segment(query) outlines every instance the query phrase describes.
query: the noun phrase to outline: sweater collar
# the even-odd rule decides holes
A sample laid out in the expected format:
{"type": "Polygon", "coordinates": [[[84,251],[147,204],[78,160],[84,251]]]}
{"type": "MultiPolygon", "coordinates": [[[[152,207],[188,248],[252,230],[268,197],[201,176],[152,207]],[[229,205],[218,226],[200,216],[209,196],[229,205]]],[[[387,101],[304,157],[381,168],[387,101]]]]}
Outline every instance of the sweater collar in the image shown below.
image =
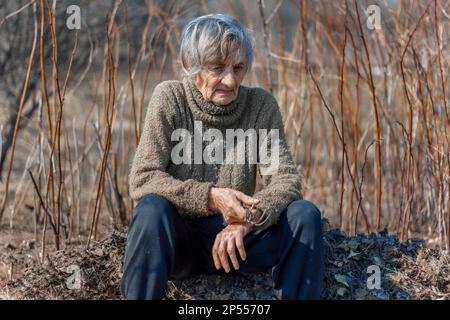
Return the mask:
{"type": "Polygon", "coordinates": [[[228,127],[237,121],[242,115],[244,108],[244,93],[245,87],[241,85],[238,90],[238,96],[234,101],[227,105],[219,106],[205,100],[202,94],[196,86],[195,83],[195,76],[186,76],[183,80],[183,84],[185,88],[187,101],[190,108],[196,119],[213,126],[222,127],[228,127]]]}

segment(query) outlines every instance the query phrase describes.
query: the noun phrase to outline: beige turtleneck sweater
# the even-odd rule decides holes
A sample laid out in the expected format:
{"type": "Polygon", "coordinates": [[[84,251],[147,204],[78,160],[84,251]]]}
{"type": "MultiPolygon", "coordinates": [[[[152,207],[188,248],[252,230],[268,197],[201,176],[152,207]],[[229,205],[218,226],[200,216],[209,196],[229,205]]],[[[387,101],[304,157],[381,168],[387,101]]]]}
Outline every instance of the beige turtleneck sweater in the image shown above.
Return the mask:
{"type": "MultiPolygon", "coordinates": [[[[282,211],[293,201],[303,198],[301,191],[302,174],[297,170],[286,142],[281,112],[275,98],[268,92],[260,88],[240,86],[237,99],[226,106],[217,106],[205,100],[195,85],[192,75],[180,81],[172,80],[163,82],[156,86],[148,106],[142,134],[133,160],[129,180],[131,198],[136,201],[148,194],[153,193],[164,197],[176,207],[182,216],[190,218],[219,214],[218,212],[211,212],[208,207],[208,195],[210,187],[233,188],[261,201],[256,207],[262,211],[264,219],[256,228],[258,233],[276,222],[282,211]],[[255,193],[256,175],[261,173],[261,165],[252,163],[240,164],[217,163],[207,164],[203,160],[200,164],[190,163],[175,164],[171,156],[172,148],[181,141],[172,139],[172,133],[177,129],[185,129],[194,136],[194,122],[201,121],[203,131],[212,128],[219,129],[226,137],[226,129],[251,129],[279,129],[279,161],[278,170],[271,175],[261,175],[263,188],[255,193]]],[[[208,145],[209,141],[203,141],[203,147],[208,145]]],[[[192,150],[195,139],[191,138],[192,150]]]]}

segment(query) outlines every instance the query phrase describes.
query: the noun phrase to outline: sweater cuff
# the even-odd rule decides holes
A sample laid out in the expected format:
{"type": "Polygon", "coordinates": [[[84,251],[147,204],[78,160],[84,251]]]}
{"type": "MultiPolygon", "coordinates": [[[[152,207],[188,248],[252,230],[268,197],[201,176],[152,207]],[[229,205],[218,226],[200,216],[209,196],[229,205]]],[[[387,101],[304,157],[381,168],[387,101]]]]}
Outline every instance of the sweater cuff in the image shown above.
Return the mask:
{"type": "Polygon", "coordinates": [[[214,212],[209,209],[209,195],[210,189],[214,186],[214,182],[199,182],[192,191],[193,192],[192,197],[193,198],[188,201],[192,201],[195,207],[195,210],[202,214],[203,215],[212,215],[214,212]]]}

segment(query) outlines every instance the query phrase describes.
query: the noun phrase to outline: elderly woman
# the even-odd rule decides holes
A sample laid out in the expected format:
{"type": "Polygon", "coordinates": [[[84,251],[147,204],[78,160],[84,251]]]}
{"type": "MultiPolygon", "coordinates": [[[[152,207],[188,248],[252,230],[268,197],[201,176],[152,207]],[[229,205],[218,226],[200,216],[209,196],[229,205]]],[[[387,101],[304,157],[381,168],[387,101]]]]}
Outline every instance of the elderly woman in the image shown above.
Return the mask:
{"type": "Polygon", "coordinates": [[[278,299],[320,299],[324,265],[320,210],[312,203],[303,199],[301,191],[301,176],[293,162],[285,137],[281,112],[275,98],[265,90],[240,85],[252,65],[253,51],[249,31],[234,18],[219,13],[198,17],[187,25],[182,34],[179,61],[185,75],[182,81],[165,81],[156,86],[150,101],[141,138],[132,164],[130,176],[130,195],[137,203],[128,234],[121,291],[127,299],[159,299],[164,298],[169,277],[180,278],[200,273],[219,274],[241,271],[250,273],[271,270],[278,299]],[[242,146],[257,151],[259,161],[236,161],[242,154],[242,146]],[[262,163],[261,149],[270,149],[270,162],[262,163]],[[261,176],[262,188],[255,192],[257,174],[261,176]],[[270,136],[270,143],[264,133],[269,130],[279,133],[270,136]],[[251,140],[250,131],[263,134],[251,140]],[[242,140],[234,145],[234,138],[242,140]]]}

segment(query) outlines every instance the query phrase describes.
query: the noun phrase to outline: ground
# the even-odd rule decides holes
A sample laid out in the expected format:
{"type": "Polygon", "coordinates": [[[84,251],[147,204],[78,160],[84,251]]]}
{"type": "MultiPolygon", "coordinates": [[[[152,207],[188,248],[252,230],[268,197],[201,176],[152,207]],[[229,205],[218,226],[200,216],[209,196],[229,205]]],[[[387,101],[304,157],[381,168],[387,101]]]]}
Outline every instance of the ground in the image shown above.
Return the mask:
{"type": "MultiPolygon", "coordinates": [[[[395,236],[384,233],[349,237],[337,229],[324,232],[326,252],[326,266],[325,287],[321,297],[325,299],[450,299],[450,271],[448,254],[440,249],[427,246],[423,240],[415,239],[401,244],[395,236]],[[369,285],[375,283],[367,279],[373,274],[367,271],[369,266],[378,266],[381,274],[380,289],[373,288],[369,285]]],[[[18,248],[7,244],[3,251],[1,260],[12,266],[26,266],[20,275],[0,285],[0,298],[7,299],[15,298],[22,299],[122,299],[119,288],[121,276],[122,262],[126,237],[124,233],[116,231],[103,240],[92,243],[88,248],[82,246],[49,254],[44,264],[37,263],[35,244],[31,242],[24,242],[18,248]],[[74,288],[73,274],[75,269],[80,270],[81,278],[80,289],[74,288]]],[[[166,299],[275,299],[270,272],[257,274],[243,274],[224,277],[203,275],[183,280],[170,280],[166,299]]]]}

